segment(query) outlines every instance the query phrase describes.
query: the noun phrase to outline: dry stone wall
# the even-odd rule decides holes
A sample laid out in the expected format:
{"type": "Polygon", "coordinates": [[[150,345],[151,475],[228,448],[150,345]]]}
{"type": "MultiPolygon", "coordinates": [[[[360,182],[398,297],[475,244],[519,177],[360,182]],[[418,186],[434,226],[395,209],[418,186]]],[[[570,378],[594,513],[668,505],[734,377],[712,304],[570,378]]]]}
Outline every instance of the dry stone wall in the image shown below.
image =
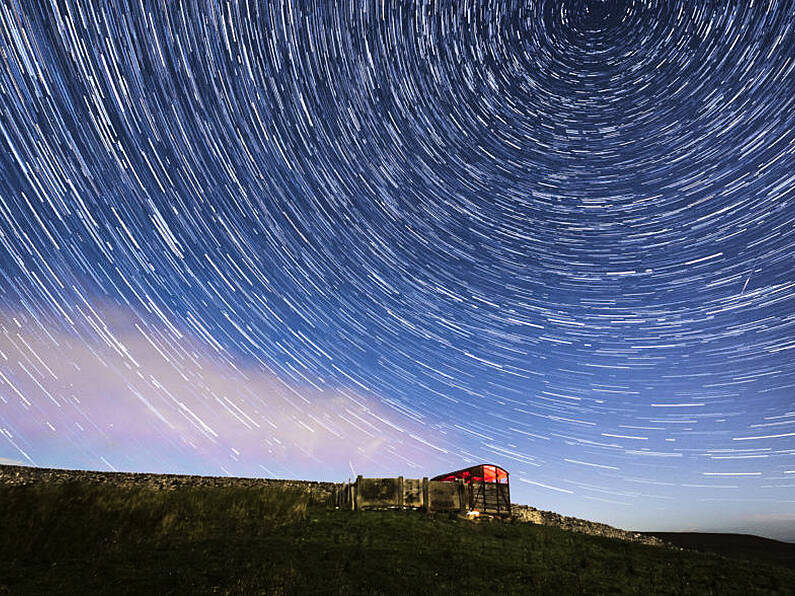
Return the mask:
{"type": "Polygon", "coordinates": [[[554,512],[539,510],[529,506],[512,504],[513,519],[517,521],[542,525],[557,527],[565,530],[623,540],[659,546],[667,544],[658,538],[615,528],[608,525],[572,517],[562,516],[554,512]]]}
{"type": "Polygon", "coordinates": [[[210,488],[233,487],[247,487],[256,488],[277,486],[281,488],[293,489],[311,493],[318,500],[331,498],[335,493],[337,484],[329,482],[252,478],[139,473],[89,471],[26,467],[9,465],[0,465],[0,484],[13,485],[27,485],[37,483],[50,483],[85,482],[104,484],[111,484],[121,487],[145,487],[163,490],[172,490],[182,487],[206,487],[210,488]]]}

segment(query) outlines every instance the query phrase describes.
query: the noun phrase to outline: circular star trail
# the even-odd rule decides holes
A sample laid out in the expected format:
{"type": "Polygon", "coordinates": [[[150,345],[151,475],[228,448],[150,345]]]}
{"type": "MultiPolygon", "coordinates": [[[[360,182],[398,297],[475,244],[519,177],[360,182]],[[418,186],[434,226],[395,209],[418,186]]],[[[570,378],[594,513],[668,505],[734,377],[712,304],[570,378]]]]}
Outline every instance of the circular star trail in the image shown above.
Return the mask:
{"type": "Polygon", "coordinates": [[[491,459],[511,470],[516,499],[631,524],[655,514],[678,524],[684,499],[700,519],[717,504],[735,518],[760,509],[773,516],[794,514],[795,458],[795,8],[793,2],[618,0],[407,2],[3,2],[0,17],[0,457],[35,464],[287,474],[300,458],[303,474],[437,473],[429,469],[491,459]]]}

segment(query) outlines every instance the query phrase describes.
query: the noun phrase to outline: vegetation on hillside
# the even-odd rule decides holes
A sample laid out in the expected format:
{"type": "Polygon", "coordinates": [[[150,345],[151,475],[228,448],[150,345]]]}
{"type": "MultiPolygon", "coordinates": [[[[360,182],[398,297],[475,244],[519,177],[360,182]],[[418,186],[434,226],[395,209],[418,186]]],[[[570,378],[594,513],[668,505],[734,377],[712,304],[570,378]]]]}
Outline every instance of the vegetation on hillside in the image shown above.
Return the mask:
{"type": "Polygon", "coordinates": [[[81,483],[0,486],[0,593],[219,593],[370,593],[393,594],[420,593],[630,593],[711,594],[790,593],[795,583],[795,571],[781,566],[583,535],[533,524],[489,522],[474,523],[445,516],[430,516],[417,512],[384,511],[359,513],[332,510],[301,492],[277,488],[182,488],[170,491],[81,483]]]}
{"type": "MultiPolygon", "coordinates": [[[[653,535],[675,546],[700,551],[716,553],[727,557],[739,559],[757,560],[769,563],[773,563],[795,569],[795,544],[783,542],[762,537],[744,534],[713,533],[697,532],[648,532],[644,535],[653,535]]],[[[795,591],[795,584],[791,589],[795,591]]]]}

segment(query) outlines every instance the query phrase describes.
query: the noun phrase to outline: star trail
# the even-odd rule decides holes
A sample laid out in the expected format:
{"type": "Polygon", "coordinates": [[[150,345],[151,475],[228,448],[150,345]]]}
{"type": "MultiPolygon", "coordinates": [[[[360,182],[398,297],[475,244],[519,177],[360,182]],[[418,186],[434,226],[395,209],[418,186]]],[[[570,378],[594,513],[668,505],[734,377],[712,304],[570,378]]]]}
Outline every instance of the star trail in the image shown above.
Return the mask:
{"type": "Polygon", "coordinates": [[[795,540],[795,1],[558,0],[166,2],[0,1],[0,460],[47,466],[333,479],[360,474],[426,476],[486,460],[510,470],[515,501],[639,529],[748,529],[795,540]]]}

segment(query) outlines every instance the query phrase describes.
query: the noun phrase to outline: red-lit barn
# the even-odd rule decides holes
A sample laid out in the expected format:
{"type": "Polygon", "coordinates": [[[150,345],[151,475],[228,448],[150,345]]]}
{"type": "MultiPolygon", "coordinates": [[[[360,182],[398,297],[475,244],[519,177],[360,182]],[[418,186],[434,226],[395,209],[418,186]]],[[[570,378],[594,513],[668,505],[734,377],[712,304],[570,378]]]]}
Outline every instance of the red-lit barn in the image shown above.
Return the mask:
{"type": "Polygon", "coordinates": [[[439,475],[430,480],[435,481],[441,481],[450,482],[461,481],[470,486],[469,495],[469,509],[489,514],[502,515],[510,515],[511,507],[508,472],[499,466],[492,464],[480,464],[475,466],[439,475]]]}

